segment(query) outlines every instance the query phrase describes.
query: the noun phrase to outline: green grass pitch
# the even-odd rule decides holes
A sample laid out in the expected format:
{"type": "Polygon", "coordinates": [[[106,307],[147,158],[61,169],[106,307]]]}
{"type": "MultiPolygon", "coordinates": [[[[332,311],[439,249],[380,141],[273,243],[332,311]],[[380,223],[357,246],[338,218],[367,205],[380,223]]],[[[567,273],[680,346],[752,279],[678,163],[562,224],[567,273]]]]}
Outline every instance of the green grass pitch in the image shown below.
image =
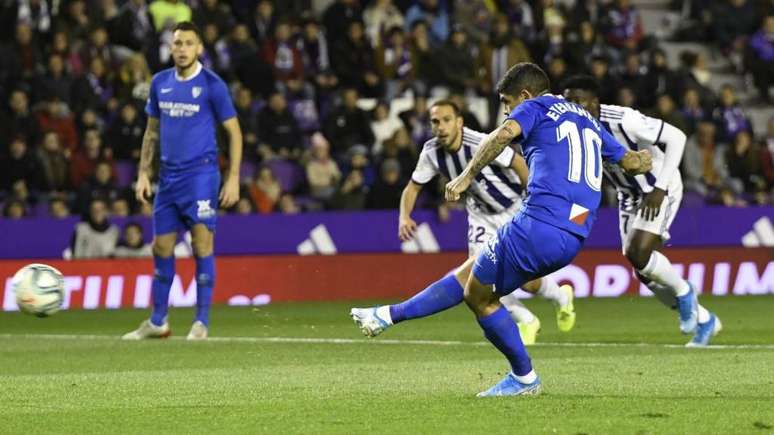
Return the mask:
{"type": "MultiPolygon", "coordinates": [[[[544,393],[539,397],[478,399],[473,396],[499,380],[506,370],[505,360],[482,339],[481,331],[468,311],[461,306],[435,317],[398,325],[372,341],[362,337],[348,317],[349,303],[276,304],[255,309],[248,307],[214,307],[211,335],[223,339],[193,344],[179,339],[143,342],[120,342],[117,336],[135,327],[148,313],[134,310],[64,312],[44,320],[16,313],[0,313],[0,434],[64,433],[146,434],[232,434],[236,433],[299,434],[448,433],[663,434],[774,433],[774,297],[752,297],[702,298],[705,305],[719,314],[725,328],[712,349],[687,349],[680,347],[687,339],[679,334],[675,313],[664,310],[655,300],[631,298],[577,301],[578,325],[569,335],[557,332],[551,307],[544,301],[527,301],[543,319],[542,344],[529,348],[533,362],[544,383],[544,393]]],[[[177,337],[185,336],[193,310],[171,309],[172,328],[177,337]]]]}

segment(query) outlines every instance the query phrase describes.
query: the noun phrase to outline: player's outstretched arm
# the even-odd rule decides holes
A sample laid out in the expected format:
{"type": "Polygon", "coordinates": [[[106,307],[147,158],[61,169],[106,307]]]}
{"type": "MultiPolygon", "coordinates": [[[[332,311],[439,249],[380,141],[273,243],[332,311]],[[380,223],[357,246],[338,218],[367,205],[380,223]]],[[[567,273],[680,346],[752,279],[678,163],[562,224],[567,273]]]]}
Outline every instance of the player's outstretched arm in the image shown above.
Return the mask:
{"type": "Polygon", "coordinates": [[[232,117],[222,123],[229,136],[229,156],[230,158],[228,171],[226,175],[226,180],[220,194],[220,203],[222,207],[228,208],[235,204],[239,199],[239,192],[240,188],[239,181],[243,149],[242,134],[238,121],[236,117],[232,117]]]}
{"type": "Polygon", "coordinates": [[[503,150],[507,146],[517,137],[521,134],[521,127],[518,122],[508,118],[502,125],[492,132],[484,139],[471,160],[461,174],[454,179],[447,183],[445,195],[448,201],[457,201],[462,193],[467,189],[477,174],[497,157],[503,150]]]}
{"type": "Polygon", "coordinates": [[[137,181],[135,187],[135,191],[136,199],[142,203],[147,203],[151,196],[152,192],[150,180],[152,175],[152,164],[155,152],[158,146],[160,134],[159,119],[149,115],[147,122],[146,128],[141,149],[140,161],[137,181]]]}
{"type": "Polygon", "coordinates": [[[407,241],[412,239],[416,230],[417,226],[416,222],[411,218],[411,214],[414,208],[418,196],[423,186],[410,180],[404,189],[401,196],[400,203],[399,228],[398,236],[401,241],[407,241]]]}

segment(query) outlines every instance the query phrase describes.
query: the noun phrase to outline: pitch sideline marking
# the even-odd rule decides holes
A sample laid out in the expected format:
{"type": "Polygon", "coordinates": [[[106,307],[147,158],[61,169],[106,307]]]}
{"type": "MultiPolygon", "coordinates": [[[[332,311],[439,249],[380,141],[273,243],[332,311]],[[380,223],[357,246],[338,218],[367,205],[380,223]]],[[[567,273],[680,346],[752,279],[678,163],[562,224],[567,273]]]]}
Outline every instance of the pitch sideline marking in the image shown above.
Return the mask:
{"type": "MultiPolygon", "coordinates": [[[[431,340],[365,339],[293,337],[211,337],[206,341],[232,343],[236,342],[251,343],[273,343],[290,344],[294,343],[315,344],[337,344],[400,345],[458,346],[489,346],[489,343],[481,341],[475,342],[459,341],[431,340]]],[[[541,342],[531,346],[544,347],[577,347],[581,348],[610,347],[649,347],[672,348],[686,348],[680,344],[601,342],[541,342]]],[[[111,340],[120,341],[118,336],[82,334],[11,334],[5,333],[0,335],[0,339],[26,338],[31,339],[77,340],[111,340]]],[[[731,344],[727,345],[710,345],[705,349],[751,349],[774,350],[774,344],[731,344]]],[[[185,337],[170,337],[169,340],[185,340],[185,337]]]]}

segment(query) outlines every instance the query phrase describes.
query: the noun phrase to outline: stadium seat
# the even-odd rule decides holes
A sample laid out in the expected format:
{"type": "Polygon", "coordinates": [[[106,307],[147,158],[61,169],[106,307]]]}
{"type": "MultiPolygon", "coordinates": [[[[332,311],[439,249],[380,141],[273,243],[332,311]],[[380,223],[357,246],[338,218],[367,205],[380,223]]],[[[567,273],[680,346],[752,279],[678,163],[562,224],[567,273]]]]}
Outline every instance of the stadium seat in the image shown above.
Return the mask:
{"type": "Polygon", "coordinates": [[[117,161],[115,165],[115,175],[116,181],[119,187],[123,187],[130,186],[134,180],[136,175],[136,166],[133,162],[129,161],[117,161]]]}

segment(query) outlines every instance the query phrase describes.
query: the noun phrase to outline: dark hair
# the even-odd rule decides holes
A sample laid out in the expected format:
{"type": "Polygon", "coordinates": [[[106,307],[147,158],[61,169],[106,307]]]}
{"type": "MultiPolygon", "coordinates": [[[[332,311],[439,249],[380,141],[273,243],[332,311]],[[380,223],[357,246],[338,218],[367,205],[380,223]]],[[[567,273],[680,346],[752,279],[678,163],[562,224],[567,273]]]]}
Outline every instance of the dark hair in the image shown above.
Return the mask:
{"type": "Polygon", "coordinates": [[[592,76],[586,75],[575,75],[564,80],[561,86],[562,90],[572,89],[576,89],[586,91],[591,93],[598,97],[600,88],[598,83],[592,76]]]}
{"type": "Polygon", "coordinates": [[[132,221],[128,223],[127,223],[124,228],[124,232],[130,228],[133,227],[137,228],[140,232],[141,234],[144,233],[143,228],[138,222],[132,221]]]}
{"type": "Polygon", "coordinates": [[[190,21],[181,21],[176,24],[172,29],[173,33],[177,31],[190,31],[194,32],[199,40],[202,41],[202,33],[198,26],[194,23],[190,21]]]}
{"type": "Polygon", "coordinates": [[[455,104],[452,100],[448,99],[442,99],[433,103],[430,107],[431,110],[433,107],[448,106],[452,108],[456,117],[457,117],[461,116],[461,112],[460,109],[457,104],[455,104]]]}
{"type": "Polygon", "coordinates": [[[524,89],[534,96],[536,96],[550,89],[550,82],[548,77],[544,71],[537,65],[533,63],[522,62],[516,64],[509,69],[504,76],[498,83],[496,89],[498,94],[516,95],[524,89]]]}

